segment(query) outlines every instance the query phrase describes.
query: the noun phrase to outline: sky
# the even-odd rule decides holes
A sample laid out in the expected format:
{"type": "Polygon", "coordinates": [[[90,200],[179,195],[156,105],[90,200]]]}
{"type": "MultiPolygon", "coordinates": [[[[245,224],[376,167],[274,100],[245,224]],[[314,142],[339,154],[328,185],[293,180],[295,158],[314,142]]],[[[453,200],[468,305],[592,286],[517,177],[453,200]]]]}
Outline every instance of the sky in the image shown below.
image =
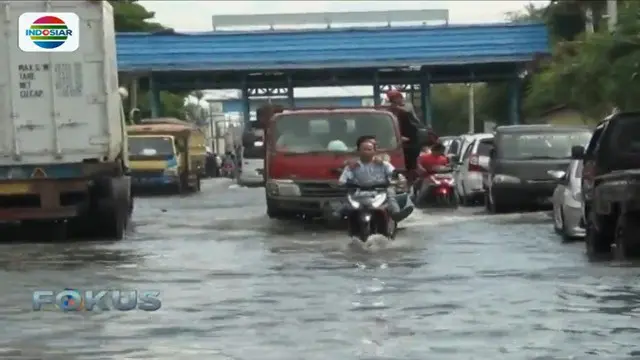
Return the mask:
{"type": "MultiPolygon", "coordinates": [[[[293,13],[401,10],[449,9],[450,24],[487,23],[502,22],[506,21],[506,13],[522,11],[529,2],[542,6],[546,5],[549,1],[518,1],[514,0],[482,1],[371,1],[311,1],[140,1],[139,3],[156,14],[156,21],[179,31],[187,32],[212,30],[212,16],[217,15],[236,14],[293,13]]],[[[296,89],[296,96],[371,95],[371,89],[360,87],[348,87],[328,89],[296,89]]],[[[207,92],[216,97],[220,96],[224,97],[233,96],[227,91],[207,92]]]]}

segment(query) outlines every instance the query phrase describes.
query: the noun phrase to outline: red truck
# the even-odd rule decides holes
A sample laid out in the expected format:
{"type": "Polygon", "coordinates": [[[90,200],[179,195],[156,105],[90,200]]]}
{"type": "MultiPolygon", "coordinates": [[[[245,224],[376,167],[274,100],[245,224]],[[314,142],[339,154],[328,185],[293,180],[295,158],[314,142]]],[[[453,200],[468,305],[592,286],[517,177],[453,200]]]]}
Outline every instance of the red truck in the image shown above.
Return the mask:
{"type": "MultiPolygon", "coordinates": [[[[379,151],[387,155],[388,159],[395,168],[402,172],[406,171],[405,152],[407,145],[403,143],[398,119],[394,113],[398,110],[385,107],[372,108],[298,109],[286,110],[281,108],[274,111],[263,110],[263,116],[259,118],[265,130],[265,162],[264,167],[267,213],[270,218],[282,219],[303,215],[307,217],[323,217],[327,212],[327,206],[344,201],[347,192],[336,184],[347,160],[356,157],[356,139],[364,135],[375,135],[379,151]]],[[[397,190],[400,207],[405,206],[408,196],[405,185],[397,190]]]]}

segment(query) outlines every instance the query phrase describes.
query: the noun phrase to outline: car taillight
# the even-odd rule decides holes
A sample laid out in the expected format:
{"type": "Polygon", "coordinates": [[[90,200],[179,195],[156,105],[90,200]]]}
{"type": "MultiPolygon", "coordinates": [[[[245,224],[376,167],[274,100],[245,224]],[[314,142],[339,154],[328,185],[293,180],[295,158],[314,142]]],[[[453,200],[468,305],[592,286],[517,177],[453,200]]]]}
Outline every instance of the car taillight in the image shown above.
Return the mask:
{"type": "Polygon", "coordinates": [[[469,159],[468,167],[468,171],[473,172],[484,172],[485,170],[479,164],[479,157],[476,155],[471,155],[469,159]]]}

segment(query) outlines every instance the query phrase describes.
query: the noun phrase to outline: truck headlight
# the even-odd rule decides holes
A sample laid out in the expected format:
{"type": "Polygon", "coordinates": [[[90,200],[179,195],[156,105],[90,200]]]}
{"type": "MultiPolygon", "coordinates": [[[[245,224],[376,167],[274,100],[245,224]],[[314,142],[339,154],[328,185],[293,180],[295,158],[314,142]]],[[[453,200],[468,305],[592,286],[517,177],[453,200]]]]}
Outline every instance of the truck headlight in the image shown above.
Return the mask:
{"type": "Polygon", "coordinates": [[[301,196],[300,187],[291,180],[285,179],[274,179],[268,181],[266,185],[266,189],[269,194],[275,196],[301,196]]]}
{"type": "Polygon", "coordinates": [[[168,168],[164,170],[164,175],[169,176],[177,176],[178,174],[178,169],[174,167],[175,168],[168,168]]]}

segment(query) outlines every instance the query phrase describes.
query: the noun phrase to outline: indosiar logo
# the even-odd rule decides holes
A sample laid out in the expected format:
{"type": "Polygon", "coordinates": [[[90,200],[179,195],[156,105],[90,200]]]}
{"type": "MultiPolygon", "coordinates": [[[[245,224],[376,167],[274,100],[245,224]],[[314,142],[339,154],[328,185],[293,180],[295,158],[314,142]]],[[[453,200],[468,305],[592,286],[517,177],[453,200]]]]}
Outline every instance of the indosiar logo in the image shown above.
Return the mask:
{"type": "Polygon", "coordinates": [[[80,23],[78,15],[74,13],[24,13],[19,18],[19,46],[22,51],[27,52],[75,52],[79,47],[79,27],[80,23]]]}

